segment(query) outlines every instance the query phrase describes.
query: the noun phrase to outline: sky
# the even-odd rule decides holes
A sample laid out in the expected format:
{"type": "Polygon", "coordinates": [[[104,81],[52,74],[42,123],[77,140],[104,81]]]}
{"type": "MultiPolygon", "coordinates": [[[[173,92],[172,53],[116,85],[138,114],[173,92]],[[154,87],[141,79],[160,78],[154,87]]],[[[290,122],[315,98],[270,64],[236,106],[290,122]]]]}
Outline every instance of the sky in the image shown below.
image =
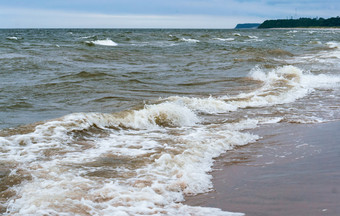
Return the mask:
{"type": "Polygon", "coordinates": [[[239,23],[260,23],[267,19],[274,19],[308,17],[312,18],[319,17],[327,18],[331,17],[340,16],[340,0],[0,0],[0,28],[233,28],[239,23]]]}

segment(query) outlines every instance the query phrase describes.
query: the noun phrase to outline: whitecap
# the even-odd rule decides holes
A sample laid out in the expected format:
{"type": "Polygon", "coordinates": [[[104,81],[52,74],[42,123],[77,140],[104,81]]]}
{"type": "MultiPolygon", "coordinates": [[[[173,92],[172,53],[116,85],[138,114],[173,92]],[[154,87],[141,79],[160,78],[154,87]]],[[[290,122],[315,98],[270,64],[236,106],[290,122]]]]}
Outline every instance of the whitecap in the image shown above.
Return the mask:
{"type": "Polygon", "coordinates": [[[118,46],[118,44],[113,41],[109,39],[104,39],[106,40],[98,40],[92,41],[90,42],[96,45],[107,46],[118,46]]]}
{"type": "MultiPolygon", "coordinates": [[[[339,85],[340,81],[340,77],[333,75],[323,75],[325,74],[316,75],[303,71],[296,67],[288,65],[289,66],[279,67],[268,72],[256,66],[249,74],[249,78],[260,81],[263,83],[261,87],[249,93],[242,93],[231,97],[227,96],[202,98],[173,96],[166,98],[165,101],[169,101],[180,106],[186,107],[195,112],[210,114],[221,114],[235,111],[241,108],[252,107],[261,107],[294,102],[296,100],[304,97],[313,91],[317,88],[333,88],[339,85]]],[[[274,122],[278,119],[275,119],[267,122],[274,122]]]]}
{"type": "Polygon", "coordinates": [[[285,34],[290,34],[297,33],[299,31],[295,30],[291,30],[289,31],[285,34]]]}
{"type": "Polygon", "coordinates": [[[170,101],[177,104],[181,104],[186,107],[197,112],[205,113],[210,114],[227,113],[231,111],[236,111],[238,107],[224,101],[223,99],[210,96],[209,98],[204,98],[186,97],[172,96],[166,99],[170,101]]]}
{"type": "Polygon", "coordinates": [[[246,37],[249,37],[247,38],[254,39],[259,39],[257,38],[259,37],[250,35],[246,37]]]}
{"type": "Polygon", "coordinates": [[[304,72],[300,69],[294,66],[288,65],[266,72],[263,69],[256,67],[250,72],[249,77],[255,80],[263,82],[263,84],[260,88],[248,93],[242,93],[233,97],[222,97],[231,105],[238,108],[253,107],[259,107],[270,106],[280,104],[290,103],[306,96],[317,88],[332,88],[339,85],[340,77],[329,75],[314,75],[308,72],[304,72]]]}
{"type": "Polygon", "coordinates": [[[18,40],[20,38],[13,36],[9,36],[11,37],[6,37],[6,39],[11,40],[18,40]]]}
{"type": "Polygon", "coordinates": [[[97,36],[95,35],[91,35],[93,36],[87,36],[79,37],[82,39],[87,39],[92,38],[97,36]]]}
{"type": "Polygon", "coordinates": [[[190,39],[182,38],[181,41],[192,43],[196,43],[201,42],[199,40],[195,39],[190,39]]]}
{"type": "Polygon", "coordinates": [[[311,40],[313,41],[309,41],[309,44],[322,44],[320,41],[316,40],[311,40]]]}
{"type": "Polygon", "coordinates": [[[232,38],[215,38],[216,40],[225,41],[233,41],[236,39],[232,38]]]}
{"type": "Polygon", "coordinates": [[[335,48],[339,49],[340,47],[340,43],[339,42],[329,41],[331,42],[327,42],[326,45],[330,48],[336,49],[335,48]]]}

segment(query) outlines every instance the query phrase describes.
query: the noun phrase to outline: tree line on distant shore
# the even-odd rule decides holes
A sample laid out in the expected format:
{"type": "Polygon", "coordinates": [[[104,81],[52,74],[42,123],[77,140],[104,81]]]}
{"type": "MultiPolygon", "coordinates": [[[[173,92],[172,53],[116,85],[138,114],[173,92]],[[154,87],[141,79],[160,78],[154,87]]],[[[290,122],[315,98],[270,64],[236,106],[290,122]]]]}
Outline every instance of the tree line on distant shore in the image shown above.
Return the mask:
{"type": "Polygon", "coordinates": [[[319,18],[309,18],[289,19],[268,20],[267,20],[262,23],[258,28],[286,28],[313,27],[340,27],[340,18],[338,15],[337,17],[327,18],[329,19],[319,18]]]}

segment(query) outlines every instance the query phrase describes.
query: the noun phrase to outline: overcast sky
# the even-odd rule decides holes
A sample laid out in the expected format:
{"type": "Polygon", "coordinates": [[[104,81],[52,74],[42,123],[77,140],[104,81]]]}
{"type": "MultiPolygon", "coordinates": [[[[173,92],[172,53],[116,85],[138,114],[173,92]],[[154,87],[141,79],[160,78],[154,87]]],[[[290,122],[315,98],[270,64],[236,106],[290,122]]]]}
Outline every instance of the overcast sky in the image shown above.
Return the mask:
{"type": "Polygon", "coordinates": [[[267,19],[310,17],[322,17],[327,18],[335,16],[340,16],[340,0],[0,0],[0,28],[233,28],[238,23],[247,23],[262,22],[267,19]]]}

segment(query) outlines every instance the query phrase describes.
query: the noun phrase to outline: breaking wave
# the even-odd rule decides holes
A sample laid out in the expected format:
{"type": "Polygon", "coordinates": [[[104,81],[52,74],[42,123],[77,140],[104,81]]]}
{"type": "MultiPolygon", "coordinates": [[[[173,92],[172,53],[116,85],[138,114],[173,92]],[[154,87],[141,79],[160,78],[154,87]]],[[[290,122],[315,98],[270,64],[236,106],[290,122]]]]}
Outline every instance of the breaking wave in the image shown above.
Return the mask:
{"type": "Polygon", "coordinates": [[[242,93],[235,96],[223,96],[218,98],[210,96],[209,98],[196,98],[172,96],[168,98],[168,100],[185,106],[197,112],[201,112],[211,114],[224,113],[234,111],[240,108],[253,107],[261,107],[294,102],[296,100],[304,97],[310,93],[316,88],[332,88],[339,85],[340,81],[340,77],[336,76],[319,74],[321,75],[315,75],[305,72],[298,68],[293,66],[283,66],[267,72],[259,67],[254,68],[250,73],[248,77],[256,81],[261,81],[261,87],[249,93],[242,93]]]}
{"type": "Polygon", "coordinates": [[[266,107],[292,102],[309,94],[317,88],[329,88],[340,85],[340,77],[325,75],[314,75],[293,66],[286,66],[267,71],[256,66],[249,74],[248,79],[259,83],[259,87],[253,91],[232,96],[227,96],[202,98],[174,96],[158,100],[155,104],[146,105],[141,109],[124,111],[116,113],[74,113],[52,120],[36,124],[27,133],[11,134],[0,137],[1,163],[9,164],[11,171],[6,174],[8,179],[22,177],[23,181],[7,185],[6,193],[15,195],[6,203],[8,215],[50,214],[111,215],[204,215],[208,213],[214,215],[242,215],[244,214],[226,212],[214,208],[192,207],[179,203],[184,200],[185,195],[207,192],[212,188],[210,173],[214,158],[235,147],[255,142],[259,137],[244,130],[255,128],[260,124],[272,124],[281,121],[282,117],[266,118],[260,117],[241,119],[230,122],[224,120],[218,124],[205,120],[203,115],[236,112],[240,109],[252,107],[266,107]]]}
{"type": "Polygon", "coordinates": [[[188,38],[190,39],[186,38],[182,38],[181,41],[186,42],[192,43],[196,43],[200,42],[200,41],[196,39],[192,39],[188,38]]]}
{"type": "Polygon", "coordinates": [[[215,40],[226,41],[233,41],[236,39],[234,38],[215,38],[215,40]]]}
{"type": "Polygon", "coordinates": [[[109,39],[105,39],[107,40],[102,40],[88,41],[84,42],[89,45],[93,45],[108,46],[117,46],[119,45],[115,42],[109,39]]]}
{"type": "Polygon", "coordinates": [[[6,39],[11,40],[19,40],[19,38],[15,36],[9,36],[11,37],[6,37],[6,39]]]}

